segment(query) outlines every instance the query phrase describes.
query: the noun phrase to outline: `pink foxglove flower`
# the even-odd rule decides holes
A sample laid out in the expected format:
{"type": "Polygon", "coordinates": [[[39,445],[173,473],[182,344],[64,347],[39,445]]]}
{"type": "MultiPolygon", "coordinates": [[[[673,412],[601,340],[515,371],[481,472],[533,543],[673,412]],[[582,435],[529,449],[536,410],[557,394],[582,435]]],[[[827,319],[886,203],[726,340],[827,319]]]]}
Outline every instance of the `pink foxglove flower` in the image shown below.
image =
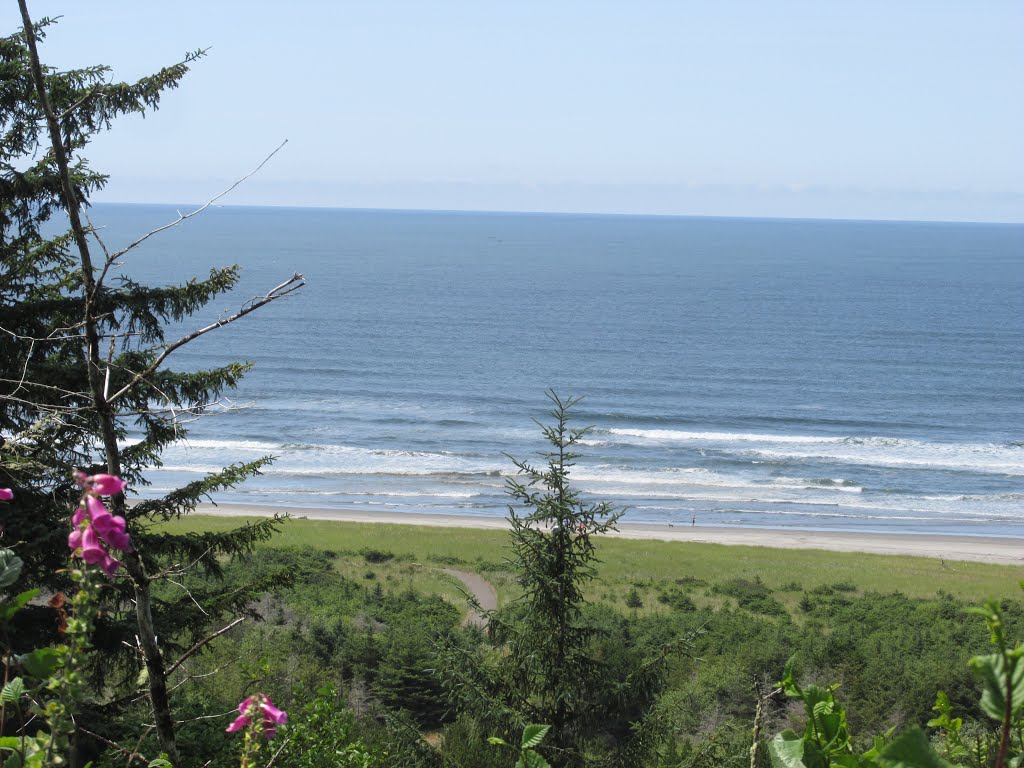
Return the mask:
{"type": "Polygon", "coordinates": [[[11,489],[7,488],[0,488],[0,501],[10,501],[14,499],[14,495],[11,489]]]}
{"type": "Polygon", "coordinates": [[[88,563],[98,565],[111,577],[120,567],[120,562],[112,557],[104,546],[123,551],[132,551],[131,539],[126,531],[126,522],[123,517],[112,515],[98,497],[99,493],[118,493],[125,487],[122,479],[109,475],[96,475],[86,479],[79,471],[74,479],[84,488],[83,498],[72,518],[73,529],[68,538],[68,547],[88,563]]]}
{"type": "Polygon", "coordinates": [[[236,732],[251,726],[255,722],[264,736],[268,739],[274,738],[276,734],[276,727],[287,722],[287,713],[275,707],[269,697],[261,693],[257,693],[242,701],[238,708],[240,714],[225,730],[229,733],[236,732]]]}
{"type": "Polygon", "coordinates": [[[109,554],[105,554],[103,559],[100,563],[101,569],[106,573],[108,577],[113,577],[122,564],[119,561],[113,558],[109,554]]]}
{"type": "Polygon", "coordinates": [[[106,496],[114,495],[123,491],[127,483],[120,478],[109,474],[97,474],[88,477],[87,481],[91,486],[92,490],[101,495],[106,496]]]}
{"type": "Polygon", "coordinates": [[[100,499],[94,496],[87,494],[85,497],[86,507],[90,521],[97,532],[101,535],[110,528],[111,524],[112,516],[106,508],[100,499]]]}
{"type": "Polygon", "coordinates": [[[87,494],[85,498],[88,517],[97,534],[109,545],[121,551],[128,551],[132,549],[129,537],[126,532],[126,522],[123,517],[112,515],[98,498],[87,494]]]}
{"type": "Polygon", "coordinates": [[[108,555],[100,543],[100,540],[92,526],[87,525],[82,531],[80,543],[81,545],[81,557],[86,563],[95,564],[103,562],[108,555]]]}

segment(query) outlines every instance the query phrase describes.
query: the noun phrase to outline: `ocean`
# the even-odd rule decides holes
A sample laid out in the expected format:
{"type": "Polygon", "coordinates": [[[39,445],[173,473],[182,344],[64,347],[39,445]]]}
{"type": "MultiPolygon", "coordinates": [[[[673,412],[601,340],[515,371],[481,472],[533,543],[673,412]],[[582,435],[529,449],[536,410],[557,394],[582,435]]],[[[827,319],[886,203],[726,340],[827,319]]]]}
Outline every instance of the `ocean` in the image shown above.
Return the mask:
{"type": "MultiPolygon", "coordinates": [[[[577,426],[592,426],[571,477],[586,497],[622,505],[626,521],[728,526],[1020,536],[1024,529],[1024,225],[217,207],[155,238],[125,259],[124,271],[140,282],[178,281],[205,274],[212,265],[241,264],[244,278],[235,293],[219,298],[188,327],[230,312],[298,271],[309,283],[299,293],[204,337],[174,355],[177,368],[195,370],[243,359],[255,364],[225,411],[192,424],[188,441],[167,451],[147,493],[160,493],[228,463],[273,454],[277,460],[262,476],[214,497],[219,502],[387,512],[500,516],[506,514],[505,478],[514,470],[510,457],[530,458],[546,448],[534,419],[546,420],[546,389],[584,398],[573,411],[577,426]]],[[[174,206],[96,205],[91,218],[114,246],[175,216],[174,206]]]]}

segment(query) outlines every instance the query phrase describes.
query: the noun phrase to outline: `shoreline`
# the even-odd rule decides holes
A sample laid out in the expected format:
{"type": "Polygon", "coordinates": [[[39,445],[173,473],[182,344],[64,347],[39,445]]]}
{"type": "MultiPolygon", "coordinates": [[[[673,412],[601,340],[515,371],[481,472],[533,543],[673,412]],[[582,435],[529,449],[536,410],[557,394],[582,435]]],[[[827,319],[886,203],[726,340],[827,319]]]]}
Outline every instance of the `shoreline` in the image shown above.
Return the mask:
{"type": "MultiPolygon", "coordinates": [[[[1024,565],[1024,539],[988,536],[961,536],[925,534],[811,531],[776,529],[675,526],[655,523],[620,523],[617,530],[606,535],[618,538],[740,546],[754,546],[779,549],[803,549],[921,557],[954,561],[968,561],[1008,565],[1024,565]]],[[[316,508],[302,508],[222,503],[197,505],[196,514],[226,517],[267,517],[277,514],[289,514],[295,519],[359,523],[372,523],[497,530],[508,530],[505,518],[464,515],[411,514],[316,508]]]]}

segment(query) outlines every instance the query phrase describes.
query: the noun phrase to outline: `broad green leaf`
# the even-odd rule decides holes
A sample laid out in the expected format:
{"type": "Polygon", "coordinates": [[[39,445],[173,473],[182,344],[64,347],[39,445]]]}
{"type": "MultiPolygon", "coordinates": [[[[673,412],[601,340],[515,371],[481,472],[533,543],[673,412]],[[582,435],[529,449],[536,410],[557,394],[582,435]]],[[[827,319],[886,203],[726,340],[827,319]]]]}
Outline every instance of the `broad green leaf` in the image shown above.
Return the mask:
{"type": "Polygon", "coordinates": [[[940,727],[948,730],[959,731],[962,725],[962,718],[952,718],[952,706],[948,696],[945,692],[940,690],[936,695],[936,702],[932,709],[940,715],[926,722],[928,727],[940,727]]]}
{"type": "Polygon", "coordinates": [[[938,756],[931,747],[925,733],[917,728],[911,728],[899,736],[882,750],[877,758],[877,764],[883,768],[956,768],[952,764],[938,756]]]}
{"type": "Polygon", "coordinates": [[[18,736],[7,736],[3,737],[0,737],[0,749],[12,749],[21,750],[22,738],[18,736]]]}
{"type": "Polygon", "coordinates": [[[0,605],[0,620],[8,621],[20,610],[39,594],[39,589],[32,589],[19,594],[11,601],[0,605]]]}
{"type": "Polygon", "coordinates": [[[62,660],[63,654],[55,648],[42,648],[17,657],[18,662],[34,677],[42,679],[47,677],[58,667],[62,660]]]}
{"type": "Polygon", "coordinates": [[[7,683],[0,692],[0,697],[5,703],[16,704],[24,693],[26,688],[22,677],[16,677],[7,683]]]}
{"type": "Polygon", "coordinates": [[[798,695],[794,680],[794,670],[797,656],[795,654],[787,660],[784,669],[783,678],[776,685],[782,688],[788,697],[797,697],[798,695]]]}
{"type": "Polygon", "coordinates": [[[773,768],[807,768],[803,762],[804,744],[802,737],[789,730],[785,730],[774,737],[768,744],[769,754],[773,768]]]}
{"type": "Polygon", "coordinates": [[[522,736],[521,747],[525,749],[535,747],[539,745],[550,729],[550,725],[544,725],[530,724],[525,727],[522,736]]]}
{"type": "MultiPolygon", "coordinates": [[[[981,707],[989,716],[998,721],[1002,721],[1005,713],[1006,695],[1006,663],[1001,654],[989,654],[971,658],[969,662],[970,667],[982,685],[981,707]]],[[[1015,714],[1024,704],[1024,664],[1017,660],[1012,666],[1012,709],[1015,714]]]]}
{"type": "Polygon", "coordinates": [[[506,741],[498,737],[492,736],[487,739],[489,744],[496,745],[507,746],[512,747],[506,741]]]}
{"type": "Polygon", "coordinates": [[[19,752],[12,752],[6,759],[3,764],[3,768],[22,768],[22,759],[19,752]]]}
{"type": "Polygon", "coordinates": [[[6,588],[15,582],[20,576],[24,562],[12,550],[4,548],[0,550],[0,588],[6,588]]]}

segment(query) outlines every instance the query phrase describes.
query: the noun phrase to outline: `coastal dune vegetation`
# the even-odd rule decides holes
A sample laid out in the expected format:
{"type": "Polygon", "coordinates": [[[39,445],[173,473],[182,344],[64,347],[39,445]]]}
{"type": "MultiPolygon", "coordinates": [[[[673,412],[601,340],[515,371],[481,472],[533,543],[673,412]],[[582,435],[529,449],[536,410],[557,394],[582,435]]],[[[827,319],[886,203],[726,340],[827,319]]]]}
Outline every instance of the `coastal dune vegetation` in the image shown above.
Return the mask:
{"type": "Polygon", "coordinates": [[[175,335],[198,310],[236,285],[239,270],[231,265],[174,285],[143,285],[130,279],[131,258],[157,230],[111,252],[87,217],[88,200],[106,181],[80,154],[116,117],[156,110],[165,91],[176,88],[201,51],[134,83],[116,83],[103,66],[61,72],[43,65],[37,46],[54,20],[31,20],[25,0],[18,0],[24,27],[0,41],[0,129],[0,327],[0,500],[5,546],[0,549],[0,762],[5,766],[242,766],[246,768],[509,766],[688,768],[727,766],[907,768],[1020,766],[1024,756],[1024,648],[1014,642],[1024,628],[1016,567],[928,559],[611,539],[622,510],[581,495],[570,480],[586,430],[571,419],[576,401],[550,392],[551,412],[540,428],[537,457],[510,459],[508,530],[488,531],[195,515],[199,502],[260,472],[272,457],[232,464],[163,495],[142,494],[164,448],[186,438],[190,421],[217,411],[250,366],[230,361],[199,371],[169,368],[175,350],[294,293],[304,281],[291,275],[217,322],[175,335]],[[472,585],[491,585],[498,599],[492,607],[472,585]]]}

